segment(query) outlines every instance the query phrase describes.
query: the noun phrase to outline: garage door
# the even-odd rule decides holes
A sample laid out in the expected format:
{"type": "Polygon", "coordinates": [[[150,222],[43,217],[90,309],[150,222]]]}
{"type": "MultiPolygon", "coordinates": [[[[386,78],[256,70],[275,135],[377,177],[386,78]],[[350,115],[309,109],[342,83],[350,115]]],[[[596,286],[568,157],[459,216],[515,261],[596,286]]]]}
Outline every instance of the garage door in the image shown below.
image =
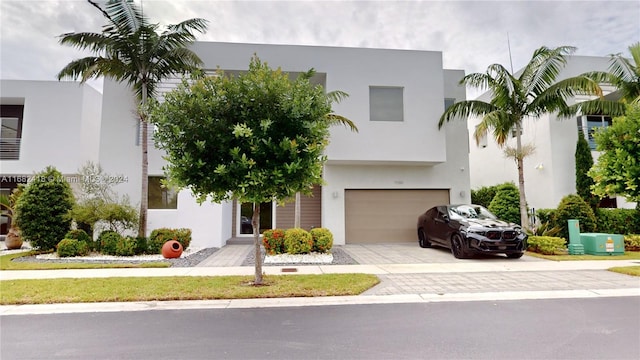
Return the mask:
{"type": "Polygon", "coordinates": [[[449,204],[449,190],[401,190],[345,190],[346,243],[384,243],[417,241],[416,229],[417,217],[431,207],[441,204],[449,204]]]}

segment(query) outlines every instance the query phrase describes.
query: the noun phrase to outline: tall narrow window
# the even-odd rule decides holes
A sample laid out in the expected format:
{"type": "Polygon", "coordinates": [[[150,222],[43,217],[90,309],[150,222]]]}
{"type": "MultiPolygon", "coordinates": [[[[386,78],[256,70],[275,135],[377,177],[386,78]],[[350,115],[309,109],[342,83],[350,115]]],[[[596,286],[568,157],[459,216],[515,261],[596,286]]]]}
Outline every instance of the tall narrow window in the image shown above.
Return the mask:
{"type": "Polygon", "coordinates": [[[399,122],[404,121],[403,110],[403,87],[386,87],[370,86],[370,121],[394,121],[399,122]]]}
{"type": "Polygon", "coordinates": [[[162,181],[163,177],[155,176],[149,176],[148,187],[148,209],[177,209],[177,193],[172,189],[166,187],[162,185],[162,181]]]}
{"type": "Polygon", "coordinates": [[[0,160],[19,160],[20,152],[23,111],[23,105],[2,105],[0,108],[0,160]]]}

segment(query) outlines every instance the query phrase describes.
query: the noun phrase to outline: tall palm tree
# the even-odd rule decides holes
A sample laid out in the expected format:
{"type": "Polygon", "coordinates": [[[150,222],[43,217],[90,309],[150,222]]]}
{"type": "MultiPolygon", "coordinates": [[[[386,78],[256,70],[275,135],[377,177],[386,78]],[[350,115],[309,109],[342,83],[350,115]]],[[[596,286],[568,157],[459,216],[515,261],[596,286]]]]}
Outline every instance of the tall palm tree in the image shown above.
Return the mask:
{"type": "Polygon", "coordinates": [[[585,76],[578,76],[555,82],[561,70],[566,64],[565,56],[574,52],[574,47],[562,46],[553,49],[542,47],[534,51],[532,58],[520,72],[513,74],[500,64],[490,65],[485,73],[474,73],[465,76],[459,83],[481,89],[490,89],[491,99],[487,102],[480,100],[468,100],[455,103],[444,112],[439,121],[439,128],[452,119],[461,118],[465,120],[471,115],[482,119],[474,134],[477,143],[490,130],[498,146],[504,147],[514,131],[516,136],[516,147],[507,152],[517,161],[521,224],[525,228],[529,228],[524,176],[524,157],[531,152],[531,146],[523,146],[521,136],[523,121],[527,117],[536,118],[546,113],[556,112],[562,117],[567,117],[577,112],[578,108],[568,106],[566,100],[578,94],[603,95],[597,81],[585,76]]]}
{"type": "Polygon", "coordinates": [[[640,42],[636,42],[628,47],[632,60],[625,58],[620,53],[611,55],[608,72],[591,72],[583,74],[601,83],[609,83],[616,87],[620,93],[620,102],[593,100],[578,104],[580,111],[584,114],[594,114],[619,115],[622,109],[624,109],[624,103],[632,104],[636,104],[640,103],[640,42]]]}
{"type": "Polygon", "coordinates": [[[195,41],[195,32],[202,33],[206,31],[208,21],[198,18],[190,19],[177,24],[169,25],[159,34],[159,24],[151,24],[132,0],[110,0],[103,9],[92,0],[87,1],[99,10],[108,21],[100,33],[84,32],[61,34],[59,42],[82,50],[88,50],[96,55],[74,60],[64,67],[57,76],[59,80],[65,78],[76,79],[80,77],[82,82],[102,76],[126,83],[134,89],[139,105],[138,112],[142,135],[142,176],[139,229],[138,236],[146,236],[148,197],[148,123],[145,115],[148,97],[155,97],[158,85],[161,81],[174,76],[191,72],[198,68],[202,63],[199,57],[187,47],[195,41]]]}

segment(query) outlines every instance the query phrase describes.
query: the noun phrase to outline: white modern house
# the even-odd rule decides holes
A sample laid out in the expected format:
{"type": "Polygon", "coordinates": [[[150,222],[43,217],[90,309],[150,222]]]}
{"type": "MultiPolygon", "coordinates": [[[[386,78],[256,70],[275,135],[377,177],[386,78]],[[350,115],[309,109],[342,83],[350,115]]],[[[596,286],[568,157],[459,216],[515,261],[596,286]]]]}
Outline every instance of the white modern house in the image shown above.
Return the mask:
{"type": "MultiPolygon", "coordinates": [[[[611,116],[583,114],[567,119],[558,118],[555,114],[547,114],[535,119],[524,119],[522,134],[522,144],[535,144],[535,152],[524,159],[524,171],[526,198],[530,209],[556,208],[564,196],[576,193],[575,184],[575,152],[580,129],[589,142],[595,162],[600,154],[594,150],[593,132],[598,128],[611,125],[611,116]]],[[[473,135],[480,119],[471,117],[468,122],[470,150],[469,154],[472,189],[508,182],[518,183],[517,168],[514,159],[504,157],[504,149],[498,147],[490,133],[477,144],[473,135]]],[[[566,66],[560,74],[559,79],[575,76],[590,71],[607,71],[610,57],[569,56],[566,66]]],[[[634,208],[636,203],[627,203],[622,196],[604,200],[600,206],[626,208],[634,208]]],[[[615,99],[616,94],[613,87],[603,86],[604,96],[615,99]]],[[[478,98],[489,102],[490,93],[485,93],[478,98]]],[[[515,132],[507,144],[515,148],[515,132]]],[[[588,100],[588,97],[576,97],[573,101],[577,102],[588,100]]]]}
{"type": "MultiPolygon", "coordinates": [[[[465,121],[452,122],[439,131],[437,123],[446,105],[465,99],[465,89],[457,84],[464,75],[462,70],[443,70],[441,52],[425,51],[199,42],[192,47],[205,63],[205,70],[223,69],[228,72],[246,71],[253,54],[273,67],[294,74],[316,69],[314,80],[329,91],[342,90],[349,94],[348,98],[334,107],[335,112],[354,121],[360,132],[354,133],[339,125],[331,129],[331,142],[326,152],[328,159],[324,169],[324,183],[315,187],[314,196],[302,198],[302,228],[327,227],[334,233],[334,244],[415,241],[417,216],[432,206],[443,203],[462,203],[470,201],[470,185],[468,131],[465,121]]],[[[32,173],[52,164],[65,174],[73,174],[87,160],[98,162],[107,173],[123,175],[126,180],[115,188],[122,194],[128,194],[135,204],[140,197],[141,154],[133,93],[125,85],[105,80],[102,96],[88,87],[72,83],[11,81],[2,80],[0,96],[2,106],[3,138],[2,176],[17,176],[32,173]],[[5,105],[20,105],[24,112],[18,131],[20,152],[16,159],[5,157],[4,121],[13,117],[5,113],[5,105]]],[[[149,156],[149,198],[148,231],[162,227],[187,227],[193,230],[193,247],[221,247],[228,241],[251,237],[251,226],[242,220],[252,212],[251,205],[234,202],[197,204],[187,189],[175,192],[160,187],[164,162],[162,152],[151,146],[149,156]]],[[[262,204],[262,229],[293,227],[293,202],[281,206],[262,204]]],[[[169,82],[163,91],[171,90],[169,82]]]]}

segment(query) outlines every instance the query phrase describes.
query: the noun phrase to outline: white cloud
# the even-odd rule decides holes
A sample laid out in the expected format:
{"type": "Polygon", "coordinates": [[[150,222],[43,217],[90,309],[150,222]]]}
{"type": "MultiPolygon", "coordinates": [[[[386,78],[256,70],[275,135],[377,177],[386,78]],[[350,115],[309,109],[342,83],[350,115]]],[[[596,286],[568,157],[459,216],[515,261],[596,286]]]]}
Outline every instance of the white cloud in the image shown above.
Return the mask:
{"type": "MultiPolygon", "coordinates": [[[[573,45],[578,47],[578,55],[606,56],[611,53],[627,52],[627,47],[640,39],[640,2],[636,1],[273,1],[135,0],[151,20],[163,24],[176,23],[192,17],[201,17],[210,21],[209,31],[198,39],[206,41],[218,41],[411,49],[442,51],[444,66],[448,68],[464,69],[467,73],[483,71],[492,63],[509,64],[507,32],[510,38],[514,69],[518,69],[526,63],[535,49],[541,46],[573,45]]],[[[35,1],[3,0],[0,4],[0,78],[52,80],[64,64],[81,55],[76,50],[58,45],[56,36],[69,31],[101,31],[102,19],[97,10],[83,0],[35,1]]]]}

